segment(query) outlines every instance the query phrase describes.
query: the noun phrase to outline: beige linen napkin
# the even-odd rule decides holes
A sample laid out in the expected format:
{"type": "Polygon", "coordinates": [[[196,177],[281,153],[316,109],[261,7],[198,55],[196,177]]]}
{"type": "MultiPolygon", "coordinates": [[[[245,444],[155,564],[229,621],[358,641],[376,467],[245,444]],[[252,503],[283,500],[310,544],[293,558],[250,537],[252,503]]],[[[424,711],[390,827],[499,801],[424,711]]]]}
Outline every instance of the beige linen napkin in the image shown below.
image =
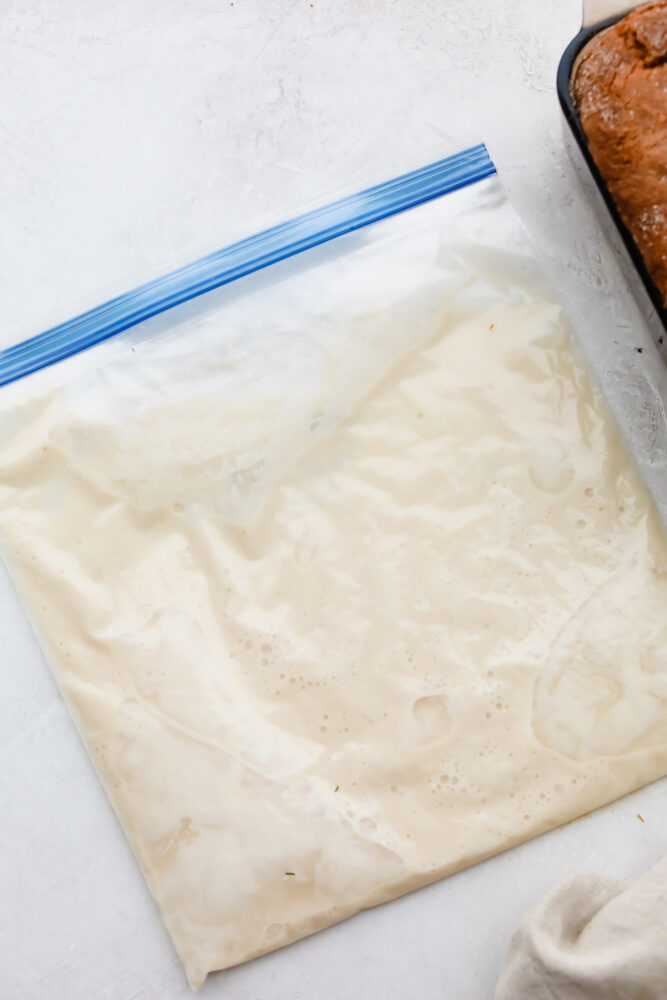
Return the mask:
{"type": "Polygon", "coordinates": [[[494,1000],[667,1000],[667,858],[633,883],[622,882],[595,874],[576,874],[554,889],[524,920],[511,939],[500,973],[494,1000]]]}

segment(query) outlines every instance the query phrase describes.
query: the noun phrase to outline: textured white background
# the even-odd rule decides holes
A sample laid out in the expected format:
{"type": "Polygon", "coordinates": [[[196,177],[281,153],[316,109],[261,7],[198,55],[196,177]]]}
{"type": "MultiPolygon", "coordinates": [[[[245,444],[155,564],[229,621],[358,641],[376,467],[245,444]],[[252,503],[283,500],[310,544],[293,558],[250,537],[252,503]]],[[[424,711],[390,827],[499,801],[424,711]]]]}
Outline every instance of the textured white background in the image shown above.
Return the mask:
{"type": "MultiPolygon", "coordinates": [[[[0,0],[0,345],[6,345],[140,280],[274,219],[445,153],[460,142],[484,137],[618,414],[654,489],[665,499],[665,430],[658,401],[666,381],[640,317],[564,152],[554,81],[559,56],[581,21],[578,0],[209,0],[110,0],[100,5],[73,0],[0,0]]],[[[7,578],[0,575],[0,1000],[179,1000],[190,995],[182,971],[130,852],[62,703],[7,578]]],[[[491,997],[502,950],[521,913],[564,875],[587,866],[630,876],[661,857],[667,842],[666,784],[662,783],[482,865],[236,970],[209,978],[201,996],[234,1000],[484,1000],[491,997]]]]}

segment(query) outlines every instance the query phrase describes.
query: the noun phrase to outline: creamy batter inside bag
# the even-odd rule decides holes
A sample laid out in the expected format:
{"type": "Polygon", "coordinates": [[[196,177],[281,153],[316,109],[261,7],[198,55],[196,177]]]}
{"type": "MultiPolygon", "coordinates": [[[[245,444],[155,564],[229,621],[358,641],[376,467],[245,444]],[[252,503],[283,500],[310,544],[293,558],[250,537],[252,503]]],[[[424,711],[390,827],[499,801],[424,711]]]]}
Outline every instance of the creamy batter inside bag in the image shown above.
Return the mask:
{"type": "Polygon", "coordinates": [[[0,390],[0,538],[4,556],[68,704],[130,841],[193,986],[211,971],[242,962],[482,859],[613,799],[667,772],[667,545],[662,525],[605,406],[592,387],[494,177],[335,241],[134,328],[101,346],[0,390]]]}

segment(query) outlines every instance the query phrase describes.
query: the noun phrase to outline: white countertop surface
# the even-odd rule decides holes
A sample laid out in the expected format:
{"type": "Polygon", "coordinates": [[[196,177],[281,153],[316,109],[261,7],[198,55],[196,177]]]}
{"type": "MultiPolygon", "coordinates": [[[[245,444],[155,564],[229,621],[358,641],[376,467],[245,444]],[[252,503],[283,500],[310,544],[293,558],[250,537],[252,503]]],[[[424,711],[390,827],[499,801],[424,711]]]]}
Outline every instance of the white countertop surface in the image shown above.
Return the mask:
{"type": "MultiPolygon", "coordinates": [[[[458,144],[485,138],[516,207],[540,250],[589,356],[616,345],[600,377],[623,385],[616,409],[657,492],[665,482],[664,427],[646,429],[632,400],[646,382],[664,389],[664,376],[633,301],[564,151],[554,83],[558,58],[581,22],[578,0],[187,0],[112,0],[104,4],[26,0],[0,5],[0,80],[4,101],[0,119],[0,287],[2,347],[160,269],[297,209],[436,157],[458,144]]],[[[4,570],[0,574],[0,1000],[181,1000],[191,992],[139,871],[60,697],[4,570]]],[[[667,787],[664,781],[483,864],[235,970],[210,977],[200,994],[212,1000],[484,1000],[490,998],[503,949],[521,914],[566,874],[588,868],[630,877],[659,859],[667,846],[667,787]]]]}

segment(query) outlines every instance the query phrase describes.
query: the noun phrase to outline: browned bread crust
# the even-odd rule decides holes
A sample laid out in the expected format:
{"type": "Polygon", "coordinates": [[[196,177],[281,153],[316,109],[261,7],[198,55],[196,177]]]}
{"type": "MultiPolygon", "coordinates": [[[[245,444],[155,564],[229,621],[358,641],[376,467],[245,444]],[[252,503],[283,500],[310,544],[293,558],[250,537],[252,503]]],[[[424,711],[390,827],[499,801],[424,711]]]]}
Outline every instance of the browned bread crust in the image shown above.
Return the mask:
{"type": "Polygon", "coordinates": [[[667,304],[667,0],[657,0],[637,8],[612,27],[596,36],[585,50],[574,72],[572,93],[592,155],[645,261],[648,270],[667,304]]]}

